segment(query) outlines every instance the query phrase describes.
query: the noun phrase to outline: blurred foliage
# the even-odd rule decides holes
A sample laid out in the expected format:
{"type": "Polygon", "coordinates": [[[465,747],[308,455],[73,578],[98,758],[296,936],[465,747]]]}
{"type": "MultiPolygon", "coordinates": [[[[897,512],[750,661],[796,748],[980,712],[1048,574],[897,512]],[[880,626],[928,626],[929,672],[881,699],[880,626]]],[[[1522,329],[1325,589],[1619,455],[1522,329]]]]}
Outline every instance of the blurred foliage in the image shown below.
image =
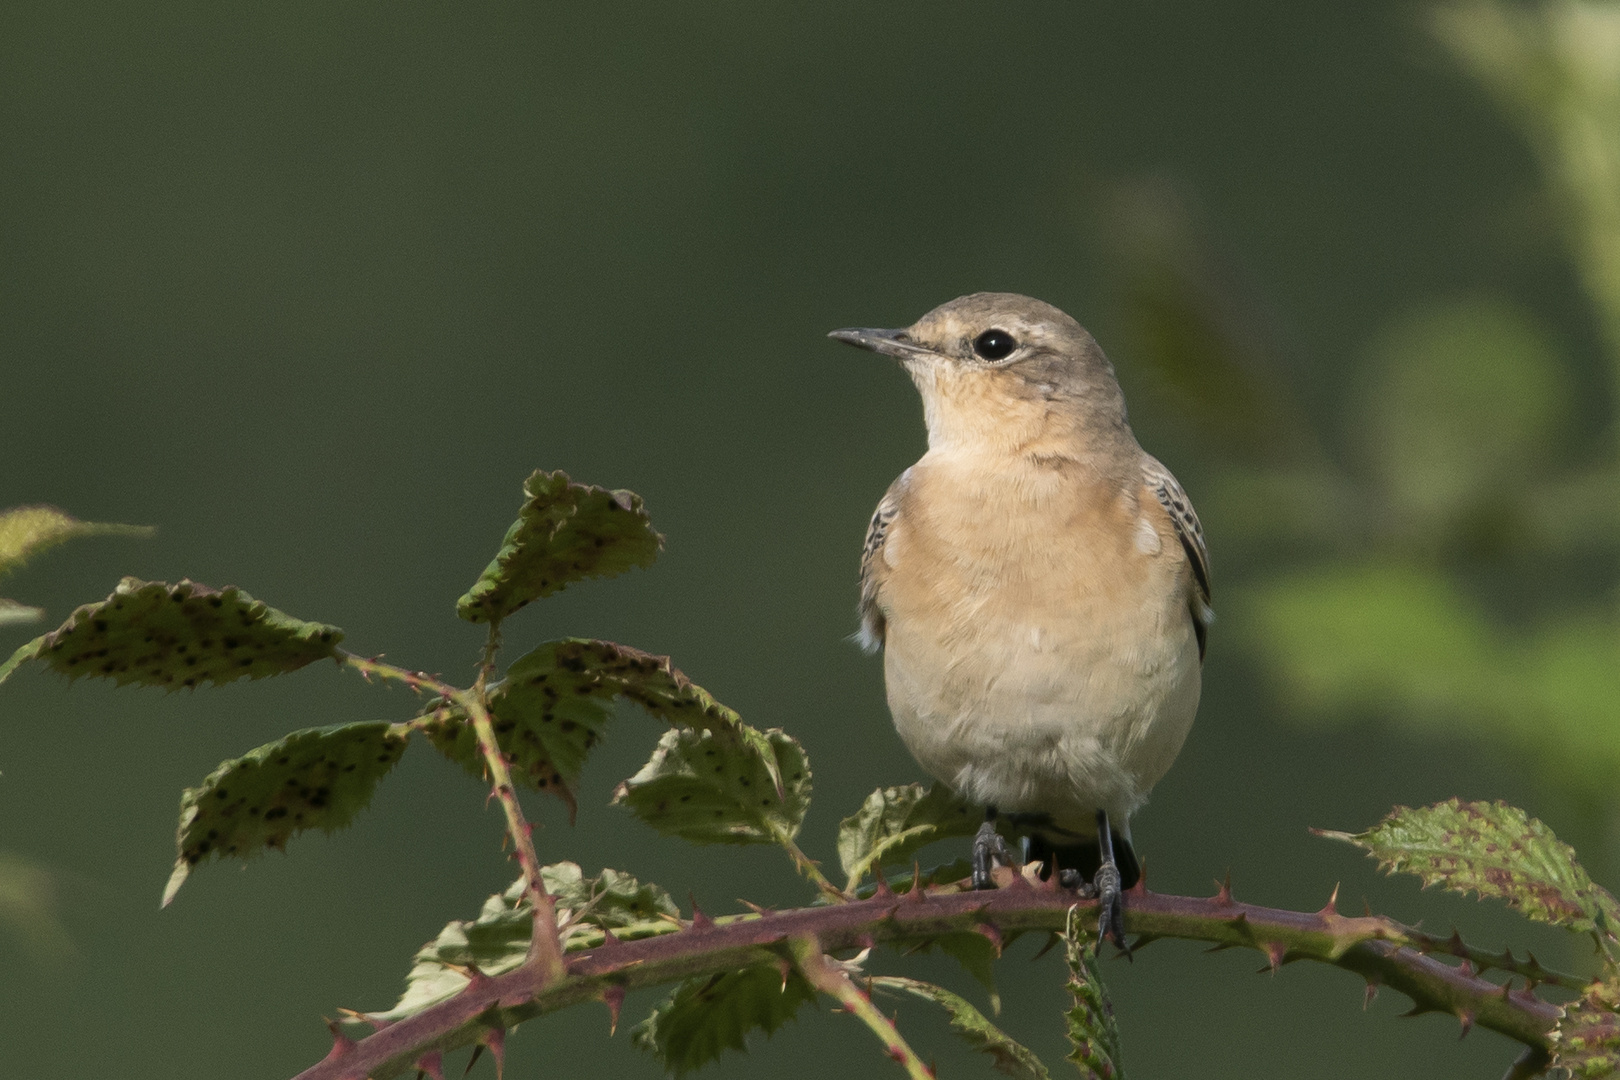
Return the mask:
{"type": "Polygon", "coordinates": [[[1168,409],[1188,418],[1191,437],[1214,452],[1199,497],[1218,557],[1237,568],[1218,602],[1230,636],[1265,669],[1296,713],[1324,718],[1381,716],[1430,734],[1503,743],[1540,768],[1546,780],[1595,804],[1613,803],[1620,758],[1620,465],[1615,452],[1620,413],[1620,4],[1562,1],[1526,7],[1481,0],[1440,8],[1430,24],[1439,43],[1506,108],[1528,140],[1594,321],[1608,384],[1593,394],[1604,417],[1595,434],[1581,420],[1573,359],[1530,310],[1494,291],[1415,298],[1367,341],[1346,393],[1310,409],[1285,373],[1278,334],[1199,231],[1190,200],[1158,180],[1122,185],[1100,204],[1120,271],[1116,293],[1128,354],[1168,409]]]}

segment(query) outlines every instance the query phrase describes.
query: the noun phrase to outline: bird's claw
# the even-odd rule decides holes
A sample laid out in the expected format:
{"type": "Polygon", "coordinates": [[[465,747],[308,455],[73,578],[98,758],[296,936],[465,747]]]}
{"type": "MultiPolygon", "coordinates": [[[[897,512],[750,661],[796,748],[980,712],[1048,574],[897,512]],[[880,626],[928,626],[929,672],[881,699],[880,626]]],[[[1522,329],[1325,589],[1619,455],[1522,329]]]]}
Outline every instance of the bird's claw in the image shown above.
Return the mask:
{"type": "Polygon", "coordinates": [[[1108,859],[1099,869],[1094,880],[1094,887],[1098,902],[1097,936],[1099,948],[1102,940],[1109,940],[1129,958],[1130,950],[1124,936],[1122,895],[1120,874],[1114,862],[1108,859]]]}
{"type": "Polygon", "coordinates": [[[1014,857],[1006,842],[996,830],[994,822],[987,820],[981,825],[973,841],[971,882],[973,890],[983,890],[996,888],[992,873],[995,863],[1007,866],[1015,865],[1014,857]]]}

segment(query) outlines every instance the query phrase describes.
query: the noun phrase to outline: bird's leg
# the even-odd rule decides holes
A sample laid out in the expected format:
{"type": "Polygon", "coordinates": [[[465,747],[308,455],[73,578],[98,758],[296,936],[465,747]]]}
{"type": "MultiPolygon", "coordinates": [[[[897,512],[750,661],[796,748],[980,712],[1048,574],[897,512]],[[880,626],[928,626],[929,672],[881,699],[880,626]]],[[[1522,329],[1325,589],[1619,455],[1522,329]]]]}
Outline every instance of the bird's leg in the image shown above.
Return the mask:
{"type": "Polygon", "coordinates": [[[987,807],[985,820],[975,836],[972,851],[972,866],[971,883],[974,890],[990,889],[996,887],[991,874],[996,861],[1006,866],[1016,865],[1013,853],[996,829],[997,810],[993,807],[987,807]]]}
{"type": "Polygon", "coordinates": [[[1099,849],[1102,861],[1094,880],[1099,905],[1097,930],[1099,947],[1102,940],[1110,940],[1129,957],[1131,951],[1124,938],[1121,878],[1115,859],[1110,823],[1106,810],[1100,809],[1096,813],[1099,849]]]}

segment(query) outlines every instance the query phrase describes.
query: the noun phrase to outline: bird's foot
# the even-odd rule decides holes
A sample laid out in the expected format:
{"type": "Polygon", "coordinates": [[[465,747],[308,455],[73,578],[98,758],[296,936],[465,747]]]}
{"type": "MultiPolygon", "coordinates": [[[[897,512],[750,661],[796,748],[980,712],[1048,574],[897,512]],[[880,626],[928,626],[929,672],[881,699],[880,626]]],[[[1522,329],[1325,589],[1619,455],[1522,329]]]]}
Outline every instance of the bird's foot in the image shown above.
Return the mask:
{"type": "Polygon", "coordinates": [[[1097,873],[1093,883],[1098,902],[1097,938],[1099,948],[1103,940],[1111,940],[1129,959],[1130,949],[1125,939],[1123,921],[1123,905],[1120,873],[1111,858],[1102,864],[1097,873]]]}
{"type": "Polygon", "coordinates": [[[973,841],[971,883],[974,890],[982,890],[996,888],[992,873],[996,863],[1006,866],[1016,866],[1016,861],[1008,845],[997,831],[993,820],[987,820],[982,824],[973,841]]]}

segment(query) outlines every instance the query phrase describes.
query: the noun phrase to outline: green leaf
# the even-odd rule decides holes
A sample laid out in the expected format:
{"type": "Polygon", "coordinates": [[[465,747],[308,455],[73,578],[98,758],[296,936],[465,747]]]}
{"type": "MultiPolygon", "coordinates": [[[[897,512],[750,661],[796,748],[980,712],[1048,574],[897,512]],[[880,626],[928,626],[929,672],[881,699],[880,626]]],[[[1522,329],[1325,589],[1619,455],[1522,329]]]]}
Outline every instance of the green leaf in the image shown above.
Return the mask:
{"type": "Polygon", "coordinates": [[[654,1054],[671,1074],[679,1077],[719,1058],[722,1051],[728,1048],[747,1053],[746,1036],[757,1027],[769,1036],[796,1013],[800,1006],[814,999],[814,991],[795,970],[771,964],[762,964],[730,972],[688,980],[655,1008],[650,1016],[633,1031],[633,1044],[654,1054]]]}
{"type": "Polygon", "coordinates": [[[996,1070],[1023,1080],[1049,1080],[1049,1074],[1045,1066],[1033,1052],[1007,1035],[962,997],[936,985],[904,977],[880,976],[870,980],[874,986],[904,991],[939,1005],[948,1012],[952,1028],[970,1048],[991,1055],[996,1070]]]}
{"type": "Polygon", "coordinates": [[[619,785],[613,800],[659,831],[698,843],[755,843],[788,841],[796,836],[809,804],[811,774],[806,757],[799,742],[776,728],[764,733],[743,724],[704,731],[676,729],[666,733],[647,764],[634,776],[619,785]]]}
{"type": "Polygon", "coordinates": [[[497,622],[532,601],[552,594],[575,581],[616,576],[636,567],[650,567],[662,546],[662,538],[652,528],[640,497],[631,492],[572,483],[564,472],[534,472],[523,485],[526,497],[517,521],[509,528],[498,554],[471,589],[458,602],[458,615],[472,622],[497,622]]]}
{"type": "MultiPolygon", "coordinates": [[[[624,941],[651,935],[644,927],[675,929],[681,926],[679,909],[668,893],[655,884],[641,882],[632,875],[608,868],[588,879],[576,862],[562,862],[542,867],[542,881],[557,903],[559,923],[569,924],[564,948],[584,948],[600,943],[601,935],[583,932],[582,928],[610,929],[624,941]]],[[[522,880],[508,890],[521,899],[522,880]]]]}
{"type": "Polygon", "coordinates": [[[187,580],[172,585],[126,577],[104,602],[79,606],[59,628],[20,648],[0,670],[1,681],[24,660],[42,659],[57,671],[74,678],[85,675],[111,677],[120,685],[131,683],[175,689],[285,673],[334,655],[343,631],[328,625],[298,620],[269,607],[231,586],[219,591],[187,580]]]}
{"type": "MultiPolygon", "coordinates": [[[[670,723],[697,728],[737,725],[738,716],[695,685],[666,658],[607,641],[573,638],[546,643],[514,662],[488,695],[497,741],[510,760],[513,776],[534,789],[555,794],[574,812],[578,777],[588,754],[603,735],[615,697],[635,701],[670,723]]],[[[437,749],[482,779],[484,766],[475,734],[459,707],[442,704],[421,723],[437,749]]]]}
{"type": "Polygon", "coordinates": [[[1620,1072],[1620,978],[1591,983],[1578,1000],[1567,1005],[1553,1035],[1553,1066],[1567,1071],[1570,1076],[1590,1080],[1614,1076],[1620,1072]]]}
{"type": "Polygon", "coordinates": [[[1398,807],[1374,828],[1359,834],[1319,830],[1319,835],[1348,842],[1366,850],[1387,872],[1404,871],[1418,875],[1426,885],[1437,884],[1456,892],[1501,899],[1533,919],[1578,930],[1598,932],[1612,939],[1620,923],[1620,902],[1590,878],[1569,846],[1559,841],[1542,822],[1503,802],[1465,802],[1455,798],[1423,809],[1398,807]]]}
{"type": "Polygon", "coordinates": [[[43,609],[22,604],[16,601],[0,598],[0,629],[8,626],[29,624],[39,621],[45,614],[43,609]]]}
{"type": "Polygon", "coordinates": [[[387,722],[367,722],[296,732],[220,765],[197,787],[183,792],[177,836],[178,858],[162,899],[166,907],[194,867],[207,856],[248,858],[270,848],[283,849],[292,835],[315,827],[330,832],[347,825],[369,802],[378,781],[392,769],[405,750],[408,735],[387,722]]]}
{"type": "Polygon", "coordinates": [[[866,800],[858,813],[841,821],[837,850],[851,890],[876,866],[909,863],[916,852],[934,840],[974,835],[983,820],[983,809],[960,798],[945,785],[937,783],[925,790],[918,784],[876,789],[866,800]]]}
{"type": "MultiPolygon", "coordinates": [[[[434,940],[417,952],[401,999],[390,1011],[371,1015],[380,1020],[396,1021],[459,994],[467,985],[469,968],[493,976],[515,968],[527,958],[532,932],[532,908],[521,877],[503,892],[489,897],[476,919],[451,921],[434,940]]],[[[557,904],[557,917],[564,928],[564,950],[592,948],[602,944],[604,926],[622,940],[633,940],[679,929],[678,908],[662,889],[610,868],[588,879],[576,863],[564,862],[542,867],[542,880],[557,904]]]]}
{"type": "Polygon", "coordinates": [[[961,932],[942,935],[931,942],[953,958],[986,990],[994,1014],[999,1015],[1001,1008],[1001,1001],[994,977],[994,961],[1000,957],[1000,949],[985,936],[976,932],[961,932]]]}
{"type": "Polygon", "coordinates": [[[1096,952],[1077,918],[1077,910],[1071,907],[1065,937],[1066,953],[1070,976],[1067,987],[1072,996],[1072,1006],[1065,1014],[1067,1031],[1072,1047],[1067,1059],[1074,1062],[1086,1080],[1122,1080],[1119,1031],[1097,962],[1096,952]]]}
{"type": "Polygon", "coordinates": [[[53,506],[22,506],[0,512],[0,575],[22,566],[32,556],[72,539],[101,535],[148,537],[155,533],[155,529],[136,526],[82,522],[53,506]]]}

